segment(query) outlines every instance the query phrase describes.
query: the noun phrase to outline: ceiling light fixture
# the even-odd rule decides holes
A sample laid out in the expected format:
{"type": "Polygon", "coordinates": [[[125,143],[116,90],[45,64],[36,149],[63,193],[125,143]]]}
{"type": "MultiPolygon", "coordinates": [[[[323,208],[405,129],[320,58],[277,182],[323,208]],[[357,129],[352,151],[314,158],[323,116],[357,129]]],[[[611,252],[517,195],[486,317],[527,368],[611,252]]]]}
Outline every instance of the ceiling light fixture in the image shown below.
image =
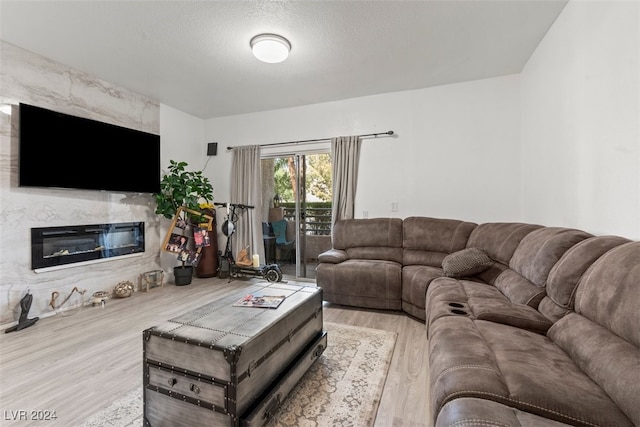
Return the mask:
{"type": "Polygon", "coordinates": [[[288,56],[291,49],[291,45],[289,41],[283,37],[275,34],[260,34],[251,39],[250,44],[254,56],[261,61],[268,63],[278,63],[284,61],[288,56]]]}

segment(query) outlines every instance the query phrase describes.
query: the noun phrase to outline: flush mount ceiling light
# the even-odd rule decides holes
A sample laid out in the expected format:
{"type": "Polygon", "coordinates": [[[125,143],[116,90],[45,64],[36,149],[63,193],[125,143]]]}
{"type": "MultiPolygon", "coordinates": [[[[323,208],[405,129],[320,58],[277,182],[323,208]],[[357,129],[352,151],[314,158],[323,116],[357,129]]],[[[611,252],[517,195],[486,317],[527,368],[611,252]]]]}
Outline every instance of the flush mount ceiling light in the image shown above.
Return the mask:
{"type": "Polygon", "coordinates": [[[268,63],[278,63],[283,61],[288,57],[291,46],[290,42],[285,38],[275,34],[260,34],[251,39],[250,44],[254,56],[261,61],[268,63]]]}

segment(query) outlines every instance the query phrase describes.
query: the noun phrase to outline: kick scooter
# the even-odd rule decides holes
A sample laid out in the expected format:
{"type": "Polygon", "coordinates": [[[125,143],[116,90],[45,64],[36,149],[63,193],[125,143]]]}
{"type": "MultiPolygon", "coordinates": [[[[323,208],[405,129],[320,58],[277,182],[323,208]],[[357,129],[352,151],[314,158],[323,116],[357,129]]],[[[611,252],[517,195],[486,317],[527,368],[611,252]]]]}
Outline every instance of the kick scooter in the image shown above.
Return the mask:
{"type": "Polygon", "coordinates": [[[219,263],[219,278],[229,278],[229,282],[233,277],[248,276],[261,277],[270,282],[280,282],[282,279],[282,273],[278,264],[261,265],[258,267],[237,265],[235,261],[232,249],[232,235],[235,234],[237,221],[242,212],[248,209],[253,209],[254,206],[239,204],[216,203],[217,206],[229,207],[227,215],[222,225],[222,232],[227,236],[227,240],[224,252],[219,251],[220,262],[219,263]]]}

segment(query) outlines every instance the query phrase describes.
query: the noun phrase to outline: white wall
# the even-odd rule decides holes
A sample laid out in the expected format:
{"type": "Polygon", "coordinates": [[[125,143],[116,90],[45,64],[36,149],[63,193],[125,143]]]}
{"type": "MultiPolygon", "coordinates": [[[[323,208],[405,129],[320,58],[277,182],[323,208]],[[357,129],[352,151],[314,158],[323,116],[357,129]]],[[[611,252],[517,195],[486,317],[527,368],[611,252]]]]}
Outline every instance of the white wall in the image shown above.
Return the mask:
{"type": "Polygon", "coordinates": [[[269,143],[388,131],[393,130],[398,136],[391,138],[365,139],[362,147],[356,205],[356,216],[360,218],[365,210],[370,217],[405,217],[417,215],[464,219],[477,222],[520,219],[519,83],[518,76],[502,77],[411,91],[401,92],[279,110],[205,120],[205,140],[219,142],[219,153],[210,164],[220,199],[225,202],[229,194],[228,186],[232,154],[224,149],[228,146],[269,143]],[[391,212],[391,204],[398,201],[399,212],[391,212]]]}
{"type": "Polygon", "coordinates": [[[565,8],[536,50],[521,74],[522,97],[522,170],[523,220],[548,225],[575,227],[596,234],[617,234],[636,240],[640,239],[640,67],[640,3],[636,1],[578,1],[572,0],[565,8]]]}
{"type": "MultiPolygon", "coordinates": [[[[187,170],[200,171],[206,166],[203,174],[211,179],[215,189],[216,182],[212,180],[211,167],[207,164],[206,145],[203,141],[203,120],[164,104],[160,104],[161,164],[162,174],[166,173],[171,160],[188,163],[187,170]]],[[[167,274],[168,280],[172,280],[172,268],[179,264],[175,254],[160,251],[160,261],[161,267],[167,274]]],[[[160,234],[163,239],[171,223],[169,219],[161,218],[160,234]]]]}
{"type": "Polygon", "coordinates": [[[188,170],[202,170],[206,162],[206,144],[203,143],[203,120],[183,112],[165,104],[160,104],[160,132],[162,140],[161,147],[161,162],[163,173],[166,172],[170,160],[181,161],[188,162],[188,170]]]}

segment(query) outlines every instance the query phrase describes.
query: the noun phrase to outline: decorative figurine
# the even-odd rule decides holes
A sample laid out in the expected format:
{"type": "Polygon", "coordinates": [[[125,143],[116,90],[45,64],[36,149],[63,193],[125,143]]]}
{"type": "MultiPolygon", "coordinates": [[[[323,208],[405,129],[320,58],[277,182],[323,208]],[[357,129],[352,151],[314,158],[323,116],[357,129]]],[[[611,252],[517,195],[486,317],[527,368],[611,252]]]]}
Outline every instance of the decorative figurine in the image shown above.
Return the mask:
{"type": "Polygon", "coordinates": [[[109,297],[110,293],[106,291],[95,291],[90,299],[90,301],[94,307],[96,306],[100,306],[104,308],[106,301],[109,297]]]}
{"type": "Polygon", "coordinates": [[[115,287],[113,292],[116,297],[120,298],[124,298],[129,297],[133,294],[134,288],[134,287],[131,281],[122,281],[124,282],[119,282],[115,287]]]}
{"type": "Polygon", "coordinates": [[[27,294],[22,298],[20,302],[21,312],[19,317],[18,324],[5,330],[5,333],[21,330],[33,325],[39,320],[39,317],[35,317],[31,319],[28,318],[28,314],[32,303],[33,297],[27,290],[27,294]]]}

